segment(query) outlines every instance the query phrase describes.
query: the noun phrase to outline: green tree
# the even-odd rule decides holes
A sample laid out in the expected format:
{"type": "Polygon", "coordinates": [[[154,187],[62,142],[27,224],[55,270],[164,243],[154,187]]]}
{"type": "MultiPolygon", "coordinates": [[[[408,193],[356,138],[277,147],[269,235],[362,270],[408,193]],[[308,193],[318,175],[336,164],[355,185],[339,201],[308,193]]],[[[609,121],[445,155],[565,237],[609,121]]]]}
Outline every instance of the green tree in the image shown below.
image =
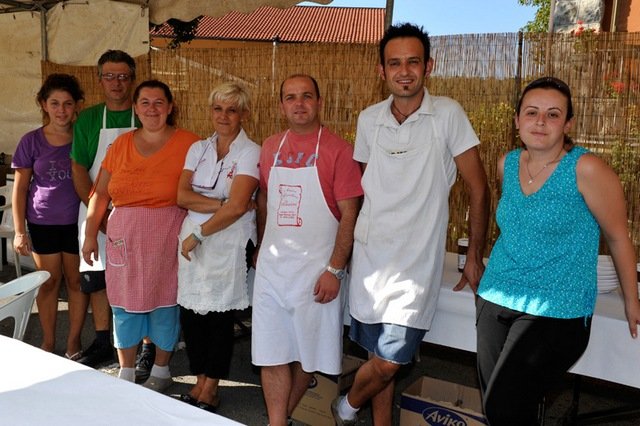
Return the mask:
{"type": "Polygon", "coordinates": [[[522,29],[522,31],[527,32],[541,33],[548,31],[551,0],[518,0],[519,5],[538,7],[537,11],[533,20],[528,22],[522,29]]]}

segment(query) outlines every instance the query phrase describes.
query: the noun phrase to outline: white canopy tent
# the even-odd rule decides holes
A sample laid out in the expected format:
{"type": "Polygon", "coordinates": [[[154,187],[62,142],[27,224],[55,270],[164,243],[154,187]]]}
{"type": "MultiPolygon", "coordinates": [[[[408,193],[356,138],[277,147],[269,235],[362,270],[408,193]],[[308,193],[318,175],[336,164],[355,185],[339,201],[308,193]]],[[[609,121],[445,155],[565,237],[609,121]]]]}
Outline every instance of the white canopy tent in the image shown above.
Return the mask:
{"type": "MultiPolygon", "coordinates": [[[[230,11],[250,12],[263,5],[286,8],[298,4],[300,0],[133,0],[0,0],[0,49],[3,65],[0,70],[0,152],[12,154],[21,136],[42,123],[39,107],[34,100],[42,81],[40,61],[44,58],[59,64],[86,65],[95,65],[100,55],[108,49],[122,49],[135,57],[147,53],[149,49],[149,23],[161,23],[171,18],[189,21],[200,15],[221,16],[230,11]]],[[[311,0],[317,3],[328,4],[332,0],[311,0]]]]}

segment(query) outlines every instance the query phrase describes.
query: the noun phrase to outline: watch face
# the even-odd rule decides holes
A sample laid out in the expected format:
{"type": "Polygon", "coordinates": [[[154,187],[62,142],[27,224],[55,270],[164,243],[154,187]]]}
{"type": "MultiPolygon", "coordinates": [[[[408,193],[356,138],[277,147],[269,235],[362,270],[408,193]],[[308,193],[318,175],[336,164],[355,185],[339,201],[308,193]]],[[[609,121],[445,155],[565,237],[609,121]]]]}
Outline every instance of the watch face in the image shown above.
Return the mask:
{"type": "Polygon", "coordinates": [[[337,279],[341,280],[345,277],[345,273],[344,269],[337,269],[330,266],[328,266],[327,268],[327,272],[328,271],[334,275],[337,279]]]}

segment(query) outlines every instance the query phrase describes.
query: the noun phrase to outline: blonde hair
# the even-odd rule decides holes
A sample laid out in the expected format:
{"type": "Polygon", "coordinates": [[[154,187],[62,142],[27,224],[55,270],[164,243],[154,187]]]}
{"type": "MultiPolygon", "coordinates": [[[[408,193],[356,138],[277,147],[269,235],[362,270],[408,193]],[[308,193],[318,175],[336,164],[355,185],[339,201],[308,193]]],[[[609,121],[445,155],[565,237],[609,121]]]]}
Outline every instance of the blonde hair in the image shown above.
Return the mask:
{"type": "Polygon", "coordinates": [[[239,109],[243,111],[250,111],[251,103],[250,95],[244,86],[238,83],[232,82],[227,82],[219,85],[213,89],[208,98],[208,105],[211,106],[217,101],[231,102],[236,104],[239,109]]]}

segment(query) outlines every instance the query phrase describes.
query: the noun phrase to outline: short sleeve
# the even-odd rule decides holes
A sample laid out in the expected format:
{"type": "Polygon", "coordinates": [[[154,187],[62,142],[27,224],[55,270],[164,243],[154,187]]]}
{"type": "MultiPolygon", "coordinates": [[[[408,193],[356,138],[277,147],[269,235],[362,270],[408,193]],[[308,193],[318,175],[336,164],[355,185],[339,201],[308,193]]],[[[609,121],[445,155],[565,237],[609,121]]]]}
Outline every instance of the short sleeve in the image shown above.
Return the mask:
{"type": "Polygon", "coordinates": [[[361,170],[359,164],[353,158],[353,151],[350,145],[346,144],[345,148],[340,151],[336,159],[334,187],[334,194],[336,201],[362,196],[363,192],[361,185],[361,170]]]}
{"type": "Polygon", "coordinates": [[[447,109],[448,113],[447,122],[448,136],[446,141],[452,156],[455,157],[463,153],[473,147],[479,145],[480,142],[465,112],[459,103],[451,99],[447,99],[448,101],[447,109]]]}
{"type": "Polygon", "coordinates": [[[70,156],[74,162],[87,168],[88,170],[92,165],[92,160],[89,159],[89,154],[88,150],[90,137],[89,133],[90,111],[87,110],[80,114],[73,128],[73,139],[70,156]]]}
{"type": "Polygon", "coordinates": [[[118,165],[117,160],[122,153],[122,149],[126,144],[126,140],[130,137],[130,133],[126,133],[117,137],[107,151],[104,159],[102,163],[101,168],[105,169],[109,173],[113,174],[114,170],[118,165]]]}
{"type": "Polygon", "coordinates": [[[195,171],[199,161],[203,154],[204,144],[202,143],[207,141],[200,141],[193,144],[189,149],[185,158],[185,161],[183,169],[191,171],[195,171]]]}
{"type": "Polygon", "coordinates": [[[268,188],[268,181],[269,173],[274,161],[275,147],[274,136],[266,139],[263,143],[259,158],[259,173],[260,189],[266,192],[268,188]]]}
{"type": "Polygon", "coordinates": [[[237,168],[237,175],[245,175],[250,176],[256,179],[260,179],[260,174],[259,170],[258,165],[260,161],[260,155],[261,153],[260,148],[257,144],[249,143],[240,155],[238,159],[237,168]]]}
{"type": "Polygon", "coordinates": [[[370,142],[368,139],[368,126],[364,125],[365,117],[361,113],[358,118],[355,142],[353,155],[353,159],[361,163],[368,163],[370,155],[370,142]]]}
{"type": "MultiPolygon", "coordinates": [[[[13,169],[24,168],[33,168],[35,160],[34,154],[35,152],[35,146],[37,141],[38,133],[42,132],[41,128],[28,133],[23,136],[17,146],[13,156],[11,166],[13,169]]],[[[42,133],[40,133],[43,137],[42,133]]]]}

